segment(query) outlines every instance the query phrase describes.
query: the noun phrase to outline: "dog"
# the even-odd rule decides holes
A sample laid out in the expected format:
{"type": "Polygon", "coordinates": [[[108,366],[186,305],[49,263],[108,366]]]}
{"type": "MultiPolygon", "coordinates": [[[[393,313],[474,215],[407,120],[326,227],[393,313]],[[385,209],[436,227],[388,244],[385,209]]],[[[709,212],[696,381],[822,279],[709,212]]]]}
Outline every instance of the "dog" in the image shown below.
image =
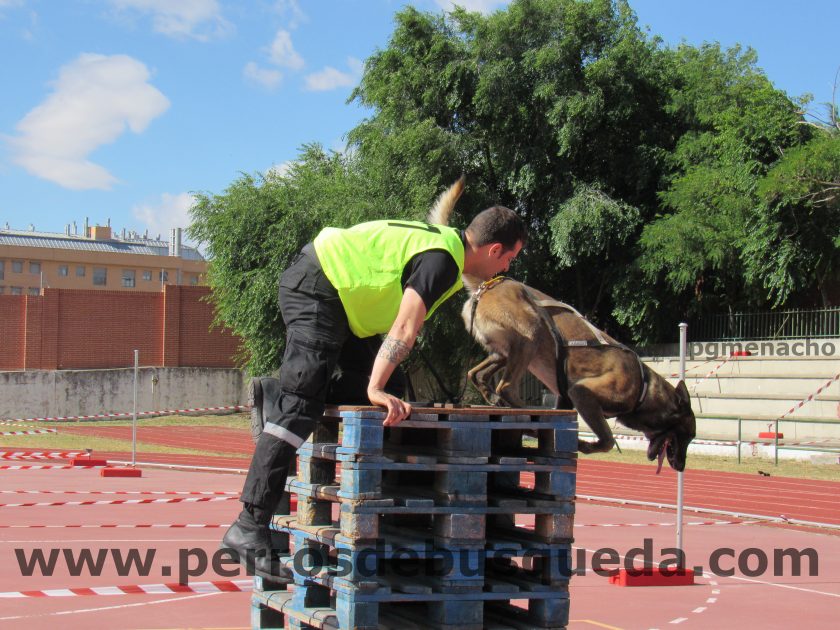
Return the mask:
{"type": "MultiPolygon", "coordinates": [[[[676,388],[644,364],[635,353],[592,325],[572,307],[520,282],[507,278],[497,278],[483,283],[464,275],[464,284],[471,294],[462,311],[464,322],[471,335],[489,352],[488,357],[468,371],[468,378],[490,405],[525,406],[517,394],[524,372],[530,371],[563,402],[574,407],[597,437],[595,443],[578,439],[578,449],[585,454],[610,451],[616,442],[606,419],[614,416],[623,425],[643,433],[649,441],[647,455],[650,460],[658,459],[657,474],[666,456],[671,467],[678,471],[684,471],[689,444],[696,436],[696,422],[685,383],[681,380],[676,388]],[[502,369],[498,385],[493,389],[491,378],[502,369]]],[[[447,225],[455,204],[466,186],[463,176],[438,197],[427,216],[429,224],[447,225]]]]}
{"type": "Polygon", "coordinates": [[[489,353],[488,357],[468,371],[468,378],[490,405],[524,406],[517,393],[522,378],[528,370],[560,399],[565,396],[595,434],[596,442],[578,440],[578,450],[585,454],[609,451],[616,443],[606,418],[614,417],[623,425],[643,433],[649,441],[647,455],[650,460],[658,459],[657,474],[666,455],[670,466],[678,471],[684,471],[689,444],[696,436],[696,422],[685,383],[681,380],[676,388],[644,364],[634,352],[591,324],[572,307],[520,282],[507,278],[498,278],[482,283],[465,276],[464,281],[471,294],[462,311],[465,324],[473,336],[489,353]],[[496,387],[492,389],[491,378],[501,370],[501,376],[496,387]]]}

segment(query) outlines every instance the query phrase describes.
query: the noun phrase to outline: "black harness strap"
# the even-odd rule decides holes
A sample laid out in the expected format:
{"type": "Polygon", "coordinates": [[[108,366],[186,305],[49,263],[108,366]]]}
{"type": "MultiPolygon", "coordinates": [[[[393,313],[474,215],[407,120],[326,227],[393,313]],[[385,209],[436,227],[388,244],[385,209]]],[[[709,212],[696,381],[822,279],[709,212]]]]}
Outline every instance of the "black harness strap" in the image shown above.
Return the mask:
{"type": "MultiPolygon", "coordinates": [[[[568,395],[568,355],[567,348],[572,347],[611,348],[619,349],[632,353],[637,359],[641,377],[641,384],[639,396],[633,408],[629,413],[634,413],[645,400],[648,390],[649,382],[642,361],[634,351],[620,343],[609,343],[600,331],[596,328],[581,314],[571,306],[561,302],[534,300],[534,304],[550,332],[555,343],[556,383],[559,394],[554,409],[566,408],[571,410],[574,406],[568,395]],[[582,319],[589,326],[596,338],[592,340],[566,340],[563,336],[552,317],[547,311],[546,306],[556,306],[570,311],[582,319]]],[[[478,302],[483,294],[487,291],[508,278],[503,276],[498,276],[482,283],[474,293],[472,302],[469,335],[473,336],[474,321],[478,302]]]]}

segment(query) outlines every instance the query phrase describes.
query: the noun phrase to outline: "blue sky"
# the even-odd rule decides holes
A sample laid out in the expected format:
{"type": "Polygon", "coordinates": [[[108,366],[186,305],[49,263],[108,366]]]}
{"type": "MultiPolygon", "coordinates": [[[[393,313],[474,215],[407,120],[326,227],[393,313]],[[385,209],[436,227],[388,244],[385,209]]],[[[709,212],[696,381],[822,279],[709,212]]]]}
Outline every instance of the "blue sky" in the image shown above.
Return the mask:
{"type": "MultiPolygon", "coordinates": [[[[359,78],[363,61],[378,48],[385,47],[402,0],[254,0],[248,3],[223,0],[0,0],[0,218],[0,227],[60,232],[68,222],[104,224],[110,218],[112,227],[164,235],[170,227],[186,226],[192,191],[220,193],[242,173],[264,172],[294,159],[303,143],[317,142],[336,150],[343,148],[343,137],[367,112],[345,102],[359,78]]],[[[840,1],[820,0],[797,4],[772,0],[630,0],[642,24],[670,44],[718,41],[726,47],[738,43],[756,48],[760,64],[775,85],[793,97],[810,91],[817,103],[831,101],[833,81],[840,63],[840,1]]],[[[461,0],[460,5],[486,12],[506,6],[501,0],[461,0]]],[[[422,10],[439,11],[450,6],[450,0],[416,0],[410,3],[422,10]]]]}

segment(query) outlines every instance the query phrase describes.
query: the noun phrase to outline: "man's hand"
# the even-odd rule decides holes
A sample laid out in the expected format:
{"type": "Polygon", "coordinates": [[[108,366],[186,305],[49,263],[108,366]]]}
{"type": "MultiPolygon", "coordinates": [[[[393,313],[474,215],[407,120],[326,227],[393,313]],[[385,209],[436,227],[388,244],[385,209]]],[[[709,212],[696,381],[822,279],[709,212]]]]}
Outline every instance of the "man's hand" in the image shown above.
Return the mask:
{"type": "Polygon", "coordinates": [[[367,393],[370,402],[374,405],[386,407],[387,411],[387,416],[383,422],[383,426],[390,426],[395,425],[410,416],[412,410],[411,405],[380,389],[375,389],[369,387],[367,393]]]}
{"type": "Polygon", "coordinates": [[[385,384],[397,366],[408,354],[415,341],[426,315],[426,309],[421,297],[414,289],[409,287],[405,290],[397,317],[391,329],[383,342],[375,360],[367,392],[370,402],[374,405],[386,407],[387,413],[383,426],[392,426],[407,418],[411,412],[411,406],[384,391],[385,384]]]}

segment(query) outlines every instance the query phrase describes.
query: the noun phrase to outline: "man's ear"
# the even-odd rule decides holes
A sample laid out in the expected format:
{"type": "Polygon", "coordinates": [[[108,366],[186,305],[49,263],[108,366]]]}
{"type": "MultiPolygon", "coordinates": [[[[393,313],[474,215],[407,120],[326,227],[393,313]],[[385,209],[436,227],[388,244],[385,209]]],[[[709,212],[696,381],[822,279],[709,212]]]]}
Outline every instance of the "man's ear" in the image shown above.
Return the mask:
{"type": "Polygon", "coordinates": [[[497,242],[491,244],[488,250],[488,254],[493,257],[497,258],[503,253],[504,249],[503,245],[497,242]]]}

